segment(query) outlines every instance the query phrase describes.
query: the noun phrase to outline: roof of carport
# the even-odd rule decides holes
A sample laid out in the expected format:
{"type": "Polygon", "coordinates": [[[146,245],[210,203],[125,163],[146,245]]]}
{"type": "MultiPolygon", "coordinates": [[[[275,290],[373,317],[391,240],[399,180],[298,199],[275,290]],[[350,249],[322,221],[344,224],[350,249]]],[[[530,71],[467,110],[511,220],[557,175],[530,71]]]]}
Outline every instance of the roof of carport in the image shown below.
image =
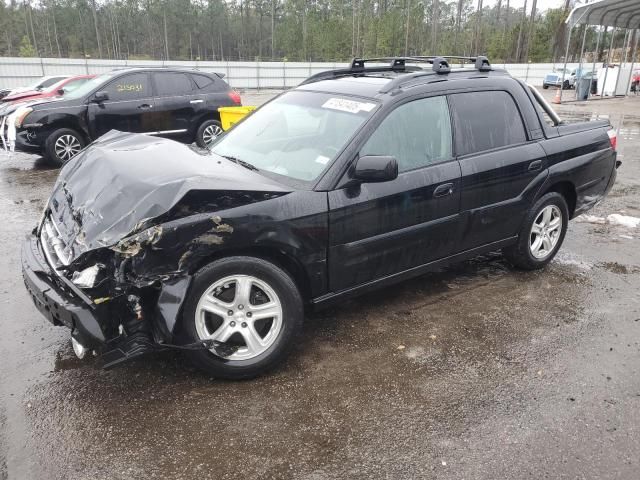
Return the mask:
{"type": "Polygon", "coordinates": [[[633,29],[640,27],[640,0],[601,0],[573,8],[566,22],[571,28],[579,24],[596,25],[633,29]]]}

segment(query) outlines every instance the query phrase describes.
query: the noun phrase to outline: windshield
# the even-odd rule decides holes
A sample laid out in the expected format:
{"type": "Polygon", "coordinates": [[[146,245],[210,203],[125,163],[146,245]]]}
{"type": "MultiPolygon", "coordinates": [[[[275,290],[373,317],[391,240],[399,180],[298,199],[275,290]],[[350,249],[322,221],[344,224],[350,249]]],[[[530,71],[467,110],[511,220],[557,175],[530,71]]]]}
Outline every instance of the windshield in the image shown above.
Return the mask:
{"type": "Polygon", "coordinates": [[[90,79],[76,88],[72,91],[66,92],[65,90],[65,99],[76,99],[81,98],[92,92],[95,89],[109,80],[114,76],[114,73],[106,73],[90,79]]]}
{"type": "Polygon", "coordinates": [[[262,107],[219,139],[211,149],[215,154],[235,160],[266,171],[304,181],[311,181],[317,178],[331,163],[353,135],[370,116],[378,105],[374,101],[343,97],[339,95],[298,91],[292,91],[284,94],[262,107]]]}

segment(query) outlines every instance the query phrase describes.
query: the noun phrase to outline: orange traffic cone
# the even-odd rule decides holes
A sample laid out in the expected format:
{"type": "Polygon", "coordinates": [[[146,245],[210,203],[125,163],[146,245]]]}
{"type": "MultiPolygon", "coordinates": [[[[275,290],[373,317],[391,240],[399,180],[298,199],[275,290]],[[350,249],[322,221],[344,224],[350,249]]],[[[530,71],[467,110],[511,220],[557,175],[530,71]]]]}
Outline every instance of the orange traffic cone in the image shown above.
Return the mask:
{"type": "Polygon", "coordinates": [[[556,92],[556,94],[552,102],[552,103],[557,104],[561,104],[561,88],[558,88],[556,92]]]}

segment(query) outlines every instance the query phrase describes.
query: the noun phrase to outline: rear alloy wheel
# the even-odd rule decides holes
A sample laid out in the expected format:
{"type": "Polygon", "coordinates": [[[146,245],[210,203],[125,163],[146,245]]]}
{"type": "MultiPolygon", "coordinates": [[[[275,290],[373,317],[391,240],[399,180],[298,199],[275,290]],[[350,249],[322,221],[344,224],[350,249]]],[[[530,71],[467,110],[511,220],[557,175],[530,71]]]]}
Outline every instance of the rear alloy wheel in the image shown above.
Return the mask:
{"type": "Polygon", "coordinates": [[[72,129],[63,128],[55,131],[49,136],[45,142],[45,151],[47,160],[51,163],[57,166],[62,166],[78,154],[85,147],[85,142],[82,136],[72,129]]]}
{"type": "Polygon", "coordinates": [[[539,199],[531,209],[520,230],[518,240],[516,244],[503,249],[504,256],[516,267],[528,270],[535,270],[543,267],[553,259],[560,247],[564,239],[568,225],[569,213],[567,204],[563,196],[556,192],[549,192],[539,199]]]}
{"type": "Polygon", "coordinates": [[[221,259],[213,262],[202,269],[195,275],[182,316],[182,329],[187,343],[194,343],[203,340],[212,340],[223,344],[230,353],[226,356],[219,356],[220,348],[189,351],[188,355],[195,365],[217,378],[238,379],[254,377],[274,367],[285,358],[302,326],[303,318],[303,303],[297,287],[291,277],[276,265],[259,258],[238,256],[221,259]]]}
{"type": "Polygon", "coordinates": [[[221,125],[219,121],[213,120],[209,120],[202,123],[198,129],[196,136],[196,142],[199,147],[204,148],[210,148],[218,137],[224,133],[221,125]]]}
{"type": "Polygon", "coordinates": [[[559,240],[563,224],[562,219],[562,214],[557,206],[553,205],[546,205],[542,210],[534,221],[529,237],[529,245],[531,253],[535,258],[543,260],[552,253],[559,240]]]}

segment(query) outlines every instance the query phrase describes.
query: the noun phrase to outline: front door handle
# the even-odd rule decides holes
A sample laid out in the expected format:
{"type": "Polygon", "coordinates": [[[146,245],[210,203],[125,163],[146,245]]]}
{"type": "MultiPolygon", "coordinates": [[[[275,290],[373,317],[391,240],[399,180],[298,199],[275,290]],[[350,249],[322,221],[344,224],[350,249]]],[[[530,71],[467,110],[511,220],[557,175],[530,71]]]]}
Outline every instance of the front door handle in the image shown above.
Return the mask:
{"type": "Polygon", "coordinates": [[[197,99],[195,100],[190,100],[190,104],[197,104],[202,103],[205,101],[201,99],[197,99]]]}
{"type": "Polygon", "coordinates": [[[139,105],[137,108],[140,109],[150,109],[154,106],[153,105],[144,103],[146,104],[139,105]]]}
{"type": "Polygon", "coordinates": [[[541,168],[542,164],[542,160],[538,160],[531,162],[529,165],[528,170],[531,171],[539,170],[541,168]]]}
{"type": "Polygon", "coordinates": [[[453,193],[454,189],[454,184],[452,183],[447,183],[445,184],[439,185],[439,186],[435,188],[433,195],[434,198],[444,197],[445,196],[450,195],[453,193]]]}

